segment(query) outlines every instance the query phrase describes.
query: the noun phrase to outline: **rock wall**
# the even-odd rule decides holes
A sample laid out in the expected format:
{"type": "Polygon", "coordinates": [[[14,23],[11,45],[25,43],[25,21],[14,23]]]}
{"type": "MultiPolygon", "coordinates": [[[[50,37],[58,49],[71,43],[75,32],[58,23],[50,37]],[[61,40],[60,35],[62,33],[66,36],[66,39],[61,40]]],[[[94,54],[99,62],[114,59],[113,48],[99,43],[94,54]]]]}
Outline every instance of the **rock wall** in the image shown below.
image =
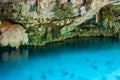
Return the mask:
{"type": "MultiPolygon", "coordinates": [[[[95,25],[94,15],[95,15],[97,11],[101,10],[102,7],[101,6],[101,5],[97,5],[97,7],[100,7],[100,9],[99,9],[92,7],[92,8],[90,7],[91,3],[91,0],[90,1],[89,3],[88,1],[86,5],[87,9],[87,13],[86,15],[81,17],[79,14],[79,10],[81,3],[82,5],[82,0],[71,0],[69,1],[65,0],[61,0],[60,1],[58,5],[57,2],[58,0],[36,0],[40,3],[35,4],[34,2],[26,1],[28,2],[21,1],[18,3],[10,3],[6,2],[4,3],[0,3],[0,17],[2,17],[4,21],[5,20],[9,21],[13,23],[22,24],[18,26],[20,26],[23,28],[22,30],[25,35],[27,36],[28,35],[28,43],[27,41],[27,37],[26,38],[26,41],[27,45],[43,45],[49,42],[64,40],[64,39],[77,36],[85,36],[89,37],[93,36],[108,37],[114,37],[114,35],[118,37],[119,33],[119,28],[105,28],[101,29],[101,28],[95,25]],[[24,32],[28,32],[26,33],[24,32]],[[24,30],[25,28],[25,31],[24,30]]],[[[15,24],[13,28],[13,24],[11,26],[10,32],[16,30],[15,26],[15,24]]],[[[24,39],[20,39],[20,41],[17,41],[19,45],[23,42],[22,41],[24,42],[24,39]]],[[[14,47],[8,40],[8,42],[7,44],[14,47]]],[[[19,33],[18,31],[19,35],[20,36],[21,36],[21,32],[19,33]]],[[[105,19],[109,19],[107,16],[105,19]]],[[[118,23],[117,26],[119,26],[119,23],[117,22],[118,23]]],[[[105,10],[102,11],[105,12],[105,10]]],[[[104,20],[103,23],[105,23],[104,20]]],[[[109,24],[109,22],[106,23],[109,24]]],[[[2,33],[1,37],[3,35],[2,33]]],[[[15,33],[17,33],[16,31],[15,33]]],[[[5,34],[7,34],[6,32],[5,34]]],[[[10,39],[12,39],[11,37],[10,39]]],[[[1,43],[3,43],[2,41],[1,43]]],[[[95,0],[92,0],[93,1],[95,0]]]]}
{"type": "Polygon", "coordinates": [[[20,45],[25,45],[28,41],[28,36],[25,29],[20,25],[16,24],[13,24],[8,22],[4,22],[0,24],[0,33],[1,31],[0,40],[0,45],[3,46],[9,46],[18,48],[20,45]]]}

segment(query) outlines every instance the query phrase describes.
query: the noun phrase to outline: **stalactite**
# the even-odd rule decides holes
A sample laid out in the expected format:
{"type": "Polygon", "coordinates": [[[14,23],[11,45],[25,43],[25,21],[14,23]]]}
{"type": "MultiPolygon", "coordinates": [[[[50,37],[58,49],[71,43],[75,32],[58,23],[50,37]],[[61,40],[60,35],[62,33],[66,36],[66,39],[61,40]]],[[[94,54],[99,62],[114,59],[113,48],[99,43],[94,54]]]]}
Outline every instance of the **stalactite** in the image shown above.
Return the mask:
{"type": "Polygon", "coordinates": [[[96,15],[96,22],[98,25],[99,21],[99,13],[96,13],[95,17],[96,15]]]}
{"type": "Polygon", "coordinates": [[[37,0],[38,10],[36,11],[40,11],[42,2],[42,0],[37,0]]]}
{"type": "Polygon", "coordinates": [[[60,2],[60,0],[56,0],[56,6],[59,6],[60,2]]]}
{"type": "Polygon", "coordinates": [[[69,0],[60,0],[60,4],[64,4],[69,0]]]}
{"type": "Polygon", "coordinates": [[[27,1],[29,0],[24,0],[24,3],[27,4],[27,1]]]}

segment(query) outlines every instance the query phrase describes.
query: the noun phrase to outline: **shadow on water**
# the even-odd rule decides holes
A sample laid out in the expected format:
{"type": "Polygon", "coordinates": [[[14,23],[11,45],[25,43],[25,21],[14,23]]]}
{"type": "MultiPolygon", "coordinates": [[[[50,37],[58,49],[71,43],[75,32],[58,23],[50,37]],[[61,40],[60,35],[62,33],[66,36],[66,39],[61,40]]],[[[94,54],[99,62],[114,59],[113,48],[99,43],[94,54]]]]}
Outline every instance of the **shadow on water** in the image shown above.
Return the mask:
{"type": "Polygon", "coordinates": [[[92,38],[81,38],[67,39],[63,41],[54,43],[49,43],[44,46],[36,47],[25,47],[25,46],[18,48],[20,49],[7,48],[9,47],[5,48],[0,48],[0,62],[3,61],[5,62],[10,61],[16,61],[24,58],[28,58],[28,57],[30,58],[40,56],[53,56],[58,55],[60,51],[66,51],[66,55],[67,54],[71,51],[80,50],[80,51],[93,50],[98,50],[109,49],[119,43],[120,43],[120,41],[118,39],[110,38],[94,38],[90,37],[92,38]]]}

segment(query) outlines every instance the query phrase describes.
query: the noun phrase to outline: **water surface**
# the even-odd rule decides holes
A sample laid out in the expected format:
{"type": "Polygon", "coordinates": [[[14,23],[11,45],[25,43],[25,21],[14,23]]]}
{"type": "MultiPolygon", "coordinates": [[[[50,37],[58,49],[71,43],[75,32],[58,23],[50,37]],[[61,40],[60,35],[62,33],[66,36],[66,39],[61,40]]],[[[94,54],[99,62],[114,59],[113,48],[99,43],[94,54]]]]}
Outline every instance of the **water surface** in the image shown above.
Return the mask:
{"type": "Polygon", "coordinates": [[[18,49],[4,48],[0,48],[0,80],[120,80],[120,41],[115,39],[109,38],[77,38],[73,39],[69,39],[62,42],[54,43],[50,43],[44,46],[40,47],[22,47],[18,49]]]}

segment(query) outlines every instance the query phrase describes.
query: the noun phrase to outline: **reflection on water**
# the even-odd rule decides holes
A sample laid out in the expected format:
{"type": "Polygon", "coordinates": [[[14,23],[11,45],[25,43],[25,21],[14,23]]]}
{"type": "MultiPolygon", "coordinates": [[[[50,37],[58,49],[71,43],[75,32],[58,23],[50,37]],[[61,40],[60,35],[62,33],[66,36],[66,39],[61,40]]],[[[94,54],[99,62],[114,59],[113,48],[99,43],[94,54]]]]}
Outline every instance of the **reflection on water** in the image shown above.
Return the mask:
{"type": "MultiPolygon", "coordinates": [[[[51,56],[49,55],[53,56],[57,55],[62,52],[64,51],[68,52],[66,51],[72,52],[70,51],[74,51],[81,50],[79,51],[94,50],[96,51],[97,50],[110,49],[112,47],[113,49],[113,47],[117,48],[114,46],[118,46],[120,45],[115,45],[119,43],[119,40],[111,38],[106,38],[108,39],[104,38],[76,38],[74,39],[68,39],[64,41],[55,43],[49,43],[46,45],[42,47],[33,47],[29,48],[29,51],[30,55],[35,56],[39,55],[44,56],[48,55],[51,56]],[[32,54],[33,53],[35,54],[32,54]]],[[[73,54],[71,53],[64,53],[67,54],[73,54]]]]}
{"type": "Polygon", "coordinates": [[[48,43],[47,45],[40,47],[20,47],[19,49],[3,48],[0,49],[0,80],[120,80],[120,41],[115,39],[109,38],[77,38],[73,39],[68,39],[64,41],[55,43],[48,43]]]}
{"type": "Polygon", "coordinates": [[[21,49],[23,50],[19,49],[15,49],[5,48],[7,49],[2,49],[0,55],[0,63],[1,61],[6,62],[12,62],[10,61],[14,62],[12,61],[18,61],[25,58],[28,58],[28,49],[21,49]]]}
{"type": "MultiPolygon", "coordinates": [[[[7,48],[1,48],[0,51],[0,59],[2,59],[1,61],[9,62],[10,61],[16,61],[24,58],[28,58],[30,54],[30,57],[45,56],[49,55],[50,57],[50,55],[53,56],[58,55],[60,52],[65,51],[74,51],[78,50],[78,49],[82,51],[87,50],[96,50],[94,51],[98,50],[109,49],[112,47],[112,48],[117,44],[115,43],[119,43],[119,40],[111,38],[77,38],[73,39],[68,39],[64,41],[55,43],[48,43],[47,45],[40,47],[20,47],[19,49],[7,48]]],[[[67,54],[73,54],[71,53],[64,53],[67,54]]]]}

